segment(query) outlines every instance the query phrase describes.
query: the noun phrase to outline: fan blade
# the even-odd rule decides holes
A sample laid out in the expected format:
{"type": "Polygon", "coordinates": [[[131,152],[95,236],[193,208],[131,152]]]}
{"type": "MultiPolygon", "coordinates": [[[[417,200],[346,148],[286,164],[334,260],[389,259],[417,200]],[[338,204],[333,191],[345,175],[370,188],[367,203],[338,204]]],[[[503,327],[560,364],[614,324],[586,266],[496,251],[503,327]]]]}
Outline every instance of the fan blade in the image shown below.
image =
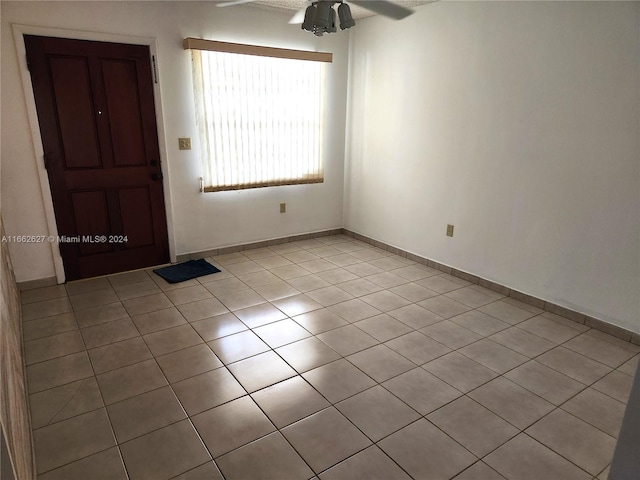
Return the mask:
{"type": "Polygon", "coordinates": [[[290,24],[302,24],[304,20],[306,9],[308,7],[303,7],[303,8],[297,11],[291,18],[288,22],[290,24]]]}
{"type": "Polygon", "coordinates": [[[231,1],[218,2],[217,1],[216,6],[220,7],[224,7],[238,5],[248,3],[255,1],[256,0],[233,0],[231,1]]]}
{"type": "Polygon", "coordinates": [[[410,9],[393,3],[388,1],[380,0],[349,0],[349,3],[354,4],[381,15],[386,16],[398,20],[402,19],[414,13],[414,11],[410,9]]]}

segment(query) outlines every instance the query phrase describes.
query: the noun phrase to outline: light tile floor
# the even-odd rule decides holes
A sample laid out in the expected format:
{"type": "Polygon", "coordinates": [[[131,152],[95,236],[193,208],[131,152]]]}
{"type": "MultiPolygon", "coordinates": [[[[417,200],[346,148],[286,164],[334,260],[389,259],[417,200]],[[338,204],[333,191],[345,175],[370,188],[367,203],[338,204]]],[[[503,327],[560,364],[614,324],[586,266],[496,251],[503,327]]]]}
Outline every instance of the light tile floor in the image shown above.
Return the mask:
{"type": "Polygon", "coordinates": [[[637,362],[639,347],[341,235],[296,242],[210,258],[223,272],[171,286],[149,269],[23,292],[24,331],[28,384],[39,479],[300,479],[590,479],[605,480],[637,362]]]}

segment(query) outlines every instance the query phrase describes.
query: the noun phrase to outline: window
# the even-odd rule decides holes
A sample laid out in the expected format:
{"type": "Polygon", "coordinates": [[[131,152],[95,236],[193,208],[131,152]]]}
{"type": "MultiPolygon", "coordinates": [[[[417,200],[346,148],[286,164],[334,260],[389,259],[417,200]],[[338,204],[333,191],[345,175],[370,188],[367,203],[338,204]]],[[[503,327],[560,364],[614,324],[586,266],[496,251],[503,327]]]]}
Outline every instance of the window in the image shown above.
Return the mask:
{"type": "Polygon", "coordinates": [[[208,192],[293,184],[318,183],[323,181],[322,143],[323,127],[324,62],[290,57],[294,54],[331,55],[315,53],[196,40],[208,44],[223,45],[225,51],[200,50],[192,46],[194,86],[203,175],[203,191],[208,192]],[[246,47],[250,53],[227,51],[229,46],[246,47]]]}

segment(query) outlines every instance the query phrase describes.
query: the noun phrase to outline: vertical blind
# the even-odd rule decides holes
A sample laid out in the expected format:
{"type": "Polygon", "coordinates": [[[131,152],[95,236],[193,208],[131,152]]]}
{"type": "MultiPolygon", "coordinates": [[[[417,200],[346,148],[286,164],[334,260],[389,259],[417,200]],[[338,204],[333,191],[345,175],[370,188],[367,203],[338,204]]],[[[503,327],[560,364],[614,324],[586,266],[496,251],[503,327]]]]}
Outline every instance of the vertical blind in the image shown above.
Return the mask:
{"type": "Polygon", "coordinates": [[[323,124],[323,97],[324,71],[322,62],[203,50],[192,50],[194,87],[203,174],[203,188],[206,192],[307,183],[323,182],[322,148],[323,124]]]}

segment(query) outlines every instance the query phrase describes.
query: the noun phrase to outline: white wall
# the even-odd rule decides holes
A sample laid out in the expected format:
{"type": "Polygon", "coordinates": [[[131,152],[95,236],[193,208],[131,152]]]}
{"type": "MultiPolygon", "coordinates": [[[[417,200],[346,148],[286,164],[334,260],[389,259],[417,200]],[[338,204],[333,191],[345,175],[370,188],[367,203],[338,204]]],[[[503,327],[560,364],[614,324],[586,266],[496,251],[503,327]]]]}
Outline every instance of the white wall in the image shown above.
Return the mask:
{"type": "MultiPolygon", "coordinates": [[[[231,245],[341,227],[343,208],[344,139],[345,131],[348,34],[344,32],[320,39],[287,23],[289,15],[245,6],[218,8],[211,2],[92,2],[13,2],[1,1],[2,77],[2,118],[1,145],[2,204],[7,235],[47,235],[45,204],[38,179],[40,160],[36,159],[29,128],[25,96],[33,93],[23,91],[11,24],[19,24],[129,36],[151,37],[157,39],[160,97],[163,114],[160,135],[166,139],[167,150],[165,184],[171,204],[167,207],[172,215],[174,251],[177,255],[231,245]],[[328,84],[331,100],[327,107],[328,134],[326,139],[325,182],[317,185],[274,187],[244,191],[200,194],[198,190],[200,173],[191,79],[190,52],[183,50],[182,39],[188,36],[244,43],[334,52],[334,62],[328,68],[328,84]],[[178,137],[192,137],[194,150],[178,151],[178,137]],[[287,214],[279,214],[279,202],[287,202],[287,214]]],[[[53,258],[48,244],[11,244],[10,248],[18,282],[55,276],[53,258]]]]}
{"type": "Polygon", "coordinates": [[[640,333],[640,2],[440,2],[420,7],[417,13],[398,23],[377,17],[360,22],[351,32],[350,81],[345,188],[345,228],[640,333]],[[456,225],[454,238],[445,237],[447,223],[456,225]]]}
{"type": "MultiPolygon", "coordinates": [[[[30,135],[26,106],[11,28],[11,23],[157,38],[163,120],[161,135],[167,143],[165,187],[170,195],[174,250],[178,254],[343,226],[343,158],[347,62],[351,58],[347,160],[344,170],[344,227],[638,332],[640,313],[640,158],[640,3],[632,2],[439,2],[419,8],[416,14],[398,23],[377,17],[359,21],[356,28],[320,39],[286,24],[287,16],[250,7],[217,8],[209,2],[1,2],[1,162],[3,216],[8,235],[47,233],[38,165],[30,135]],[[197,190],[199,170],[196,148],[189,152],[177,151],[177,136],[196,136],[192,100],[189,56],[180,43],[187,36],[332,51],[335,55],[329,78],[333,96],[328,112],[326,183],[319,185],[282,187],[201,195],[197,190]],[[447,222],[455,225],[455,236],[449,239],[444,233],[447,222]],[[288,214],[278,214],[278,203],[287,202],[288,214]]],[[[49,245],[10,245],[18,282],[55,275],[49,245]]]]}

